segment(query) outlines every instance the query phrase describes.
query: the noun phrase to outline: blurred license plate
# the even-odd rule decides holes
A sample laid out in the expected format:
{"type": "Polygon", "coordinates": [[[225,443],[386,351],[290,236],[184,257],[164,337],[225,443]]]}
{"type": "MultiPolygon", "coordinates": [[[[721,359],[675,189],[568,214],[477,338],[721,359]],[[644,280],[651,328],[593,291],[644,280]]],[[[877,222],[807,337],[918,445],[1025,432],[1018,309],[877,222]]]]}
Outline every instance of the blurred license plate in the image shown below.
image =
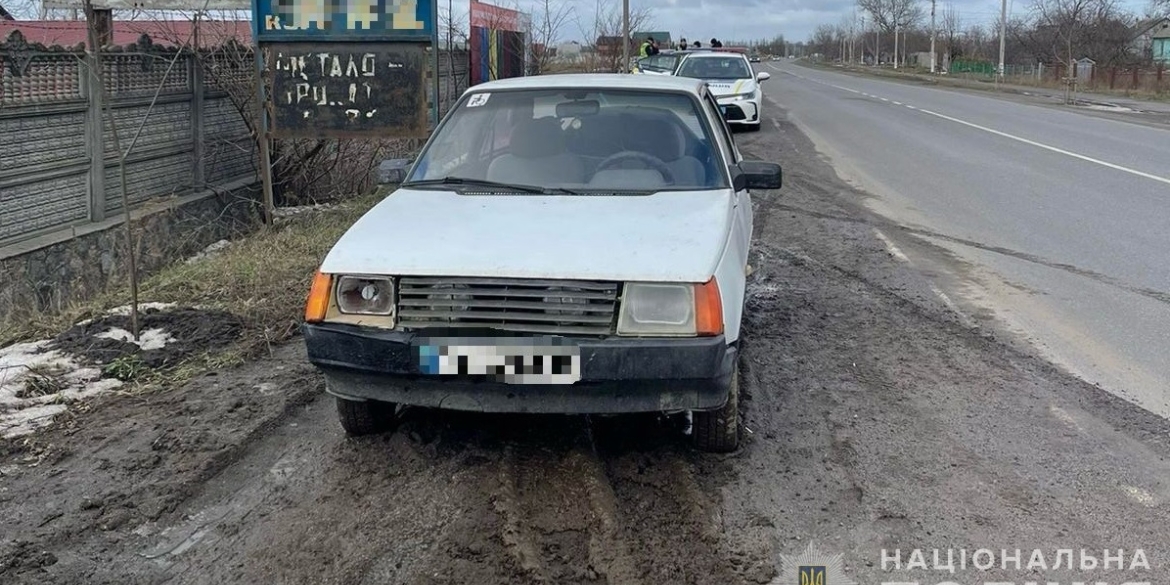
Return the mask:
{"type": "Polygon", "coordinates": [[[581,380],[580,353],[578,347],[565,345],[424,345],[419,348],[419,369],[423,374],[451,376],[485,375],[508,384],[571,384],[581,380]]]}

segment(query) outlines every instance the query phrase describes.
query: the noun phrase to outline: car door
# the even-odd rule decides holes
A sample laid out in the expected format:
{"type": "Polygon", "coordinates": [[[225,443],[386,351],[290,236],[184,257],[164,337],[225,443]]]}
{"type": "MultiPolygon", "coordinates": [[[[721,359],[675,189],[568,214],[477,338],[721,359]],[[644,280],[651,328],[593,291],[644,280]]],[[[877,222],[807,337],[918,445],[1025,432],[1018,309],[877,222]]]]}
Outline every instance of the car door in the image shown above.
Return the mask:
{"type": "MultiPolygon", "coordinates": [[[[735,192],[735,208],[731,239],[731,245],[735,247],[738,258],[742,259],[745,269],[752,235],[753,221],[753,212],[750,194],[746,189],[735,192]]],[[[704,90],[703,98],[708,117],[715,132],[715,138],[723,155],[724,160],[730,165],[738,163],[742,158],[733,138],[730,128],[723,117],[719,106],[716,100],[708,91],[704,90]]]]}

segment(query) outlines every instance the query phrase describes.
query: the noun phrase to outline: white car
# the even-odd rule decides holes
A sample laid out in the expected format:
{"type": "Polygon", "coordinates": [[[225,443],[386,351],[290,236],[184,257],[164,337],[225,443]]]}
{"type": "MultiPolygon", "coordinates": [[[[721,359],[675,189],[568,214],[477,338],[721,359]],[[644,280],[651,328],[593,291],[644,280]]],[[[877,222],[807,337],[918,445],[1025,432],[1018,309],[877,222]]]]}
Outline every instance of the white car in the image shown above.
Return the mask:
{"type": "Polygon", "coordinates": [[[692,441],[702,450],[729,451],[738,447],[738,356],[753,213],[750,189],[779,189],[782,173],[778,164],[743,159],[705,83],[679,77],[618,74],[572,74],[503,79],[468,88],[428,140],[399,187],[351,226],[326,256],[311,284],[303,329],[309,360],[324,372],[327,392],[335,396],[342,428],[355,435],[392,429],[395,404],[486,412],[565,413],[692,412],[692,441]]]}
{"type": "Polygon", "coordinates": [[[741,54],[721,52],[693,53],[686,56],[678,66],[675,73],[676,76],[701,79],[707,82],[711,90],[715,94],[729,124],[740,126],[753,131],[760,129],[762,120],[762,92],[759,83],[771,78],[768,72],[754,73],[748,58],[741,54]]]}
{"type": "Polygon", "coordinates": [[[641,58],[636,61],[636,65],[633,70],[634,73],[653,75],[672,75],[680,61],[687,53],[679,51],[669,50],[665,50],[656,55],[641,58]]]}

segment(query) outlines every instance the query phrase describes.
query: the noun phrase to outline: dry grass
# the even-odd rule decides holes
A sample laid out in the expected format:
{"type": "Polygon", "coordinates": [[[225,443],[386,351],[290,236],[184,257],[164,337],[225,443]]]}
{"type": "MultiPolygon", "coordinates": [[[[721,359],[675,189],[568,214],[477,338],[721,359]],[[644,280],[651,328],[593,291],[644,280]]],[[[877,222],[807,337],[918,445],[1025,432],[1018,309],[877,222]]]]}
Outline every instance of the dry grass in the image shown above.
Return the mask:
{"type": "MultiPolygon", "coordinates": [[[[311,277],[330,248],[352,223],[384,196],[386,191],[380,189],[373,193],[348,200],[333,208],[296,214],[238,240],[212,256],[193,263],[180,261],[144,279],[140,287],[139,302],[161,302],[223,310],[241,317],[245,324],[244,334],[236,346],[203,356],[179,367],[178,371],[230,366],[264,351],[272,344],[287,340],[297,333],[311,277]]],[[[128,304],[129,293],[122,288],[57,314],[41,315],[24,321],[18,329],[6,331],[0,339],[0,346],[19,341],[52,337],[80,320],[98,316],[115,307],[128,304]]]]}

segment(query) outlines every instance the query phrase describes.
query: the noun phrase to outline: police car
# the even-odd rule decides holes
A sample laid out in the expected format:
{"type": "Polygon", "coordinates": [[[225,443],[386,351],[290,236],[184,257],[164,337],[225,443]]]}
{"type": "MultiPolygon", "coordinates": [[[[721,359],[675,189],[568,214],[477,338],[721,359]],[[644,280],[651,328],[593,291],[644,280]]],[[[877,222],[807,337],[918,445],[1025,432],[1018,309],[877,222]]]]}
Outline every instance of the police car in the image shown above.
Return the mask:
{"type": "Polygon", "coordinates": [[[741,54],[722,52],[697,52],[686,55],[675,71],[676,76],[702,79],[706,81],[711,91],[716,97],[728,123],[733,126],[741,126],[752,131],[759,130],[761,123],[762,94],[759,83],[771,78],[768,72],[755,73],[747,57],[741,54]]]}

